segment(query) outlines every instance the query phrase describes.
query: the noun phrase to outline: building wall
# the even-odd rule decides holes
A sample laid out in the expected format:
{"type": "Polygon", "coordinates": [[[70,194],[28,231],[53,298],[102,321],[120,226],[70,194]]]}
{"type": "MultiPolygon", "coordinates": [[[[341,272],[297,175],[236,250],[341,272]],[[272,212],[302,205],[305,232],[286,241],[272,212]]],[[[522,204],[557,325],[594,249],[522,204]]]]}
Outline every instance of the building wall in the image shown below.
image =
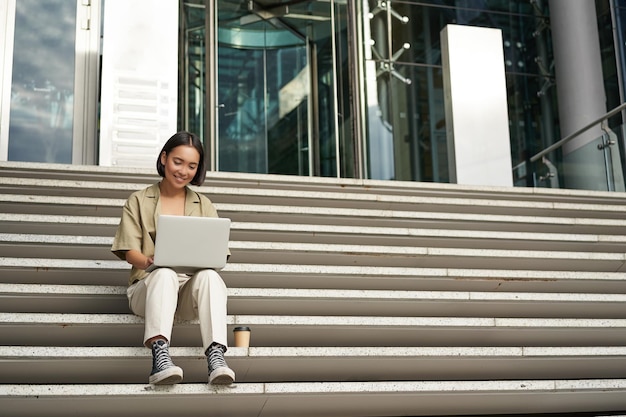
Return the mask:
{"type": "MultiPolygon", "coordinates": [[[[278,3],[262,2],[249,9],[248,2],[192,0],[180,3],[179,33],[178,128],[196,130],[204,140],[215,170],[437,182],[449,182],[441,55],[440,32],[447,23],[497,28],[503,32],[512,166],[516,186],[567,186],[559,151],[531,164],[531,157],[563,137],[557,94],[559,81],[555,73],[553,31],[548,1],[497,1],[473,0],[302,2],[285,9],[278,3]]],[[[89,7],[73,0],[48,0],[45,4],[31,0],[9,0],[0,10],[6,32],[2,49],[0,159],[92,164],[99,161],[99,105],[101,42],[107,35],[103,28],[102,1],[94,0],[89,7]],[[65,43],[77,52],[73,61],[60,54],[43,54],[65,43]],[[56,83],[43,68],[64,67],[65,79],[56,83]],[[75,91],[68,96],[61,84],[69,80],[75,91]],[[25,62],[38,71],[28,71],[18,63],[25,62]],[[54,26],[56,21],[64,21],[68,28],[54,26]]],[[[623,0],[575,0],[595,4],[603,81],[607,111],[623,102],[623,52],[620,48],[624,25],[623,0]]],[[[622,161],[621,116],[608,121],[618,137],[610,157],[622,161]]],[[[159,51],[152,47],[143,52],[158,56],[159,51]]],[[[603,167],[598,173],[600,178],[606,174],[603,167]]]]}

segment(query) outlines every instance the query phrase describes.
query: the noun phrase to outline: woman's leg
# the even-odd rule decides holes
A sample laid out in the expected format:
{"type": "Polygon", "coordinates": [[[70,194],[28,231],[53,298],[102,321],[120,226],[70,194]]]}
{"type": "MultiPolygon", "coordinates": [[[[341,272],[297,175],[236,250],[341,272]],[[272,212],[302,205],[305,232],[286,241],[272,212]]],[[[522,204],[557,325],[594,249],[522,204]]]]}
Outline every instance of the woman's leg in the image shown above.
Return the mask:
{"type": "Polygon", "coordinates": [[[152,346],[147,342],[156,337],[161,337],[170,342],[173,324],[177,305],[179,284],[177,275],[173,270],[165,268],[159,268],[154,271],[147,277],[129,287],[127,292],[131,309],[135,314],[145,318],[144,339],[144,344],[148,347],[152,346]]]}
{"type": "Polygon", "coordinates": [[[226,323],[227,311],[227,289],[222,279],[215,270],[204,270],[195,274],[180,290],[178,317],[185,319],[199,318],[201,333],[205,355],[207,356],[209,379],[209,384],[231,384],[235,378],[235,373],[228,366],[223,356],[227,349],[227,327],[226,323]]]}
{"type": "Polygon", "coordinates": [[[159,269],[154,271],[145,279],[134,284],[128,288],[127,293],[131,310],[136,314],[145,318],[144,345],[151,348],[153,357],[152,368],[149,378],[149,384],[174,384],[183,380],[183,370],[174,365],[169,354],[169,341],[171,337],[173,322],[177,303],[179,283],[175,272],[168,269],[159,269]]]}
{"type": "Polygon", "coordinates": [[[186,320],[190,320],[197,317],[199,321],[204,350],[206,351],[212,343],[217,343],[227,347],[227,327],[226,323],[227,309],[227,289],[220,275],[215,270],[202,270],[197,273],[181,288],[179,296],[177,317],[186,320]]]}

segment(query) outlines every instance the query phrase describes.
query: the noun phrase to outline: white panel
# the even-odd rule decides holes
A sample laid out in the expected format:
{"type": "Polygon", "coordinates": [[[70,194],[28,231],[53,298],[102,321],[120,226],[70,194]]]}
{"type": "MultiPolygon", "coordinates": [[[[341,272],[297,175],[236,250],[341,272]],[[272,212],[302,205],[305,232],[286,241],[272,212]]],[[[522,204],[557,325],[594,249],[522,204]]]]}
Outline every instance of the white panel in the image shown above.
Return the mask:
{"type": "Polygon", "coordinates": [[[448,25],[441,31],[442,54],[446,115],[446,127],[448,143],[450,174],[450,181],[460,184],[509,186],[513,185],[505,72],[504,67],[504,56],[501,29],[496,29],[454,25],[448,25]]]}
{"type": "Polygon", "coordinates": [[[111,166],[154,167],[157,155],[165,141],[176,132],[177,121],[178,27],[178,0],[106,0],[104,14],[102,80],[100,158],[100,165],[111,166]]]}

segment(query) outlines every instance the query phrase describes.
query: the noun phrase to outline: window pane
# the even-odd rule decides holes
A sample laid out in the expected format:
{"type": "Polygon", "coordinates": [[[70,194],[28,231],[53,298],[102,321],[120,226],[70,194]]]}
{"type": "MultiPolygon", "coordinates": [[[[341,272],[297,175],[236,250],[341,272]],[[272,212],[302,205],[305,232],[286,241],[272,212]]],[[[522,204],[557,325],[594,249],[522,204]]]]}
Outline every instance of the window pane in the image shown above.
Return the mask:
{"type": "Polygon", "coordinates": [[[15,39],[9,132],[8,159],[15,161],[49,162],[56,163],[72,163],[72,131],[73,119],[75,43],[76,21],[76,0],[19,0],[16,4],[15,39]]]}

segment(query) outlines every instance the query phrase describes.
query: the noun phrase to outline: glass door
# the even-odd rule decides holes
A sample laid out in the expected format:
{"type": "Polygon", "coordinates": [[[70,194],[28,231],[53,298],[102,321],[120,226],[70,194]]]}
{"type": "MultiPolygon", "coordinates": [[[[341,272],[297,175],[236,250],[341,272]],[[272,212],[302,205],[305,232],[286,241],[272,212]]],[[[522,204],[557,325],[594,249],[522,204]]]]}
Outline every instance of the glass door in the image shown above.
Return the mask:
{"type": "Polygon", "coordinates": [[[95,159],[85,150],[94,148],[95,132],[89,130],[95,126],[95,93],[97,68],[87,65],[91,35],[82,35],[91,29],[92,2],[97,10],[98,2],[77,0],[8,0],[2,11],[6,23],[4,37],[3,71],[0,78],[2,85],[2,130],[0,134],[0,160],[57,163],[90,163],[95,159]],[[76,85],[82,86],[77,92],[76,85]]]}
{"type": "Polygon", "coordinates": [[[349,69],[347,6],[346,1],[331,1],[221,0],[214,2],[203,0],[185,1],[182,25],[184,58],[185,62],[184,81],[183,125],[204,133],[205,144],[209,149],[216,169],[220,171],[350,177],[354,176],[355,157],[352,128],[351,73],[349,69]],[[215,31],[204,32],[206,27],[216,27],[215,31]],[[211,77],[216,77],[213,85],[211,77]]]}
{"type": "Polygon", "coordinates": [[[251,38],[246,45],[233,45],[229,42],[222,45],[218,55],[218,100],[219,106],[218,133],[219,141],[218,168],[223,171],[309,175],[310,139],[309,111],[311,98],[309,77],[311,64],[307,52],[307,39],[294,36],[287,32],[281,32],[283,44],[267,47],[268,35],[264,29],[249,35],[262,41],[256,46],[251,38]]]}

